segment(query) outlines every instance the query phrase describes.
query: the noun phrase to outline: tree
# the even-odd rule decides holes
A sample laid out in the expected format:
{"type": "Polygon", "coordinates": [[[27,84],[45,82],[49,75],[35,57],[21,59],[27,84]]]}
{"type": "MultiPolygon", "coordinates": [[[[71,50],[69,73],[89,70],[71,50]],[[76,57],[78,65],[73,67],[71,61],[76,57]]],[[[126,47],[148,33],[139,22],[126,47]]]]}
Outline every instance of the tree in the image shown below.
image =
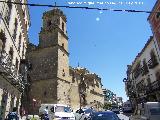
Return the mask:
{"type": "Polygon", "coordinates": [[[111,108],[111,103],[105,103],[103,107],[103,109],[105,109],[106,110],[111,108]]]}

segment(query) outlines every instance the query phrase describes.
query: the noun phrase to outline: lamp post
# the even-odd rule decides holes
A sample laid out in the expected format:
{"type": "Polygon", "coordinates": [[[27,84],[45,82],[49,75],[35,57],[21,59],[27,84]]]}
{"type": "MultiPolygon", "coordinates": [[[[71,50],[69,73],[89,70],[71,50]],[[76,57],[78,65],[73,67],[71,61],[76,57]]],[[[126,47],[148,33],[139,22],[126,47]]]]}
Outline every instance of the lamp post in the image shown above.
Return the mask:
{"type": "Polygon", "coordinates": [[[32,105],[33,109],[33,117],[35,113],[36,101],[37,100],[33,98],[32,100],[33,102],[33,107],[32,105]]]}

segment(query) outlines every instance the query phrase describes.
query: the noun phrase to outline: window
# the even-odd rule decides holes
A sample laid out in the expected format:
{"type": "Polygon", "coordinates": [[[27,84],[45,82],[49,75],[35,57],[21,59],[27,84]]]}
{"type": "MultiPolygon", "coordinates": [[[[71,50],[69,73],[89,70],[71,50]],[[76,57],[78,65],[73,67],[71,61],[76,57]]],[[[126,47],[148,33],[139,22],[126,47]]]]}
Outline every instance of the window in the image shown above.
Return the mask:
{"type": "Polygon", "coordinates": [[[62,22],[62,29],[64,32],[64,22],[62,22]]]}
{"type": "Polygon", "coordinates": [[[150,53],[151,59],[155,58],[155,54],[154,50],[150,50],[152,51],[150,53]]]}
{"type": "Polygon", "coordinates": [[[160,12],[159,11],[156,15],[156,17],[158,20],[160,16],[160,12]]]}
{"type": "Polygon", "coordinates": [[[22,39],[21,34],[20,32],[19,39],[18,50],[20,53],[21,43],[21,37],[22,39]]]}
{"type": "Polygon", "coordinates": [[[150,69],[151,69],[158,65],[158,63],[156,55],[154,51],[155,50],[151,50],[150,55],[151,59],[148,61],[148,65],[150,69]]]}
{"type": "Polygon", "coordinates": [[[14,24],[15,26],[13,36],[14,41],[16,38],[17,33],[17,29],[18,25],[17,18],[15,18],[15,23],[14,24]]]}
{"type": "Polygon", "coordinates": [[[25,19],[25,11],[23,11],[23,15],[25,19]]]}
{"type": "Polygon", "coordinates": [[[64,43],[62,43],[62,47],[64,48],[64,43]]]}
{"type": "Polygon", "coordinates": [[[145,75],[149,72],[148,67],[146,61],[146,59],[143,59],[143,64],[142,71],[142,75],[145,75]]]}
{"type": "Polygon", "coordinates": [[[16,59],[16,67],[18,70],[18,62],[19,64],[17,57],[16,59]]]}
{"type": "Polygon", "coordinates": [[[13,58],[13,49],[14,48],[10,47],[9,55],[12,60],[13,58]]]}
{"type": "Polygon", "coordinates": [[[47,25],[47,27],[51,25],[52,24],[51,20],[48,20],[47,25]]]}
{"type": "Polygon", "coordinates": [[[160,115],[160,108],[158,107],[154,107],[150,109],[151,116],[152,115],[160,115]]]}
{"type": "Polygon", "coordinates": [[[23,48],[22,53],[22,57],[24,57],[25,53],[24,48],[25,50],[24,42],[23,44],[23,48]]]}
{"type": "Polygon", "coordinates": [[[156,80],[160,81],[160,73],[159,70],[156,74],[156,80]]]}
{"type": "Polygon", "coordinates": [[[62,76],[64,77],[65,76],[65,72],[63,68],[62,76]]]}
{"type": "Polygon", "coordinates": [[[140,60],[135,67],[133,71],[133,74],[135,79],[140,75],[141,71],[141,67],[140,60]]]}

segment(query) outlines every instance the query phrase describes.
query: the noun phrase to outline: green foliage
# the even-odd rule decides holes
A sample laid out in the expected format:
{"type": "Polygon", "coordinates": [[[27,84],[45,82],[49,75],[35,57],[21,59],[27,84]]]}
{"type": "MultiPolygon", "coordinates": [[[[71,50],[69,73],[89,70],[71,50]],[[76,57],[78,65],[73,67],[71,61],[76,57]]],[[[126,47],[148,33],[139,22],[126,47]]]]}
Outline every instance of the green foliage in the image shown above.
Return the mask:
{"type": "Polygon", "coordinates": [[[103,107],[103,109],[107,110],[111,108],[111,104],[109,103],[105,103],[103,107]]]}

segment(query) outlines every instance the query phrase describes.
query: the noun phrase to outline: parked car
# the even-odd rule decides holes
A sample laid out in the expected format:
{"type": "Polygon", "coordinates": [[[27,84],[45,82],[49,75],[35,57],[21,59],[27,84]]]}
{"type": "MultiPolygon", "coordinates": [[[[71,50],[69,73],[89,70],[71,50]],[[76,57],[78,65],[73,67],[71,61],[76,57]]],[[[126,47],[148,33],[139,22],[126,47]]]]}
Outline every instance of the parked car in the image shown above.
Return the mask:
{"type": "Polygon", "coordinates": [[[127,101],[123,103],[123,105],[122,109],[123,113],[129,113],[133,112],[133,109],[130,101],[127,101]]]}
{"type": "Polygon", "coordinates": [[[116,115],[118,114],[113,113],[115,112],[109,111],[104,111],[102,112],[95,112],[90,116],[90,120],[120,120],[120,118],[116,115]]]}
{"type": "Polygon", "coordinates": [[[136,115],[130,117],[130,120],[160,120],[160,103],[158,102],[146,102],[148,103],[140,104],[138,106],[138,110],[136,111],[136,115]]]}
{"type": "Polygon", "coordinates": [[[111,110],[113,112],[117,114],[120,114],[120,108],[119,110],[118,106],[113,106],[111,110]]]}
{"type": "Polygon", "coordinates": [[[48,112],[49,120],[53,120],[54,118],[54,120],[65,119],[75,120],[75,118],[74,113],[73,113],[71,108],[67,105],[59,104],[41,104],[41,107],[39,109],[39,115],[43,117],[43,114],[46,112],[44,111],[47,106],[48,108],[48,112]]]}

